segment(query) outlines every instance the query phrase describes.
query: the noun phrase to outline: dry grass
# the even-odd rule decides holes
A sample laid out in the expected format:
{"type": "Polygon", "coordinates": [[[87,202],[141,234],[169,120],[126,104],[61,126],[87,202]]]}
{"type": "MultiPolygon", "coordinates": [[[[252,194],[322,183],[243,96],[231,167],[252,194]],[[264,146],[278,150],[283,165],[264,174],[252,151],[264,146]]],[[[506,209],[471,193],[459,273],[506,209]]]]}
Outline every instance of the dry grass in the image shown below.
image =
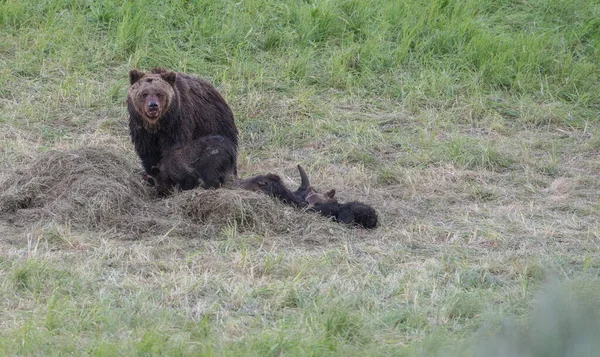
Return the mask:
{"type": "MultiPolygon", "coordinates": [[[[0,245],[8,278],[2,290],[6,299],[9,290],[22,291],[18,297],[7,297],[4,331],[16,331],[37,320],[23,317],[19,310],[32,311],[44,326],[71,322],[74,328],[47,333],[73,334],[96,341],[87,331],[87,322],[68,312],[93,306],[90,323],[106,333],[115,333],[110,322],[130,327],[130,336],[123,339],[110,338],[116,351],[142,351],[146,342],[172,351],[212,349],[233,354],[250,349],[261,355],[277,344],[294,356],[333,343],[336,354],[356,348],[383,355],[402,350],[419,355],[421,351],[443,351],[449,340],[461,339],[488,322],[502,319],[497,307],[509,315],[523,316],[537,286],[549,276],[575,277],[593,275],[598,263],[592,252],[598,250],[599,224],[594,188],[599,186],[594,158],[587,150],[576,152],[558,147],[553,171],[544,170],[546,142],[558,142],[564,134],[551,132],[502,136],[503,146],[524,145],[525,152],[510,151],[517,165],[505,170],[472,167],[444,161],[425,166],[393,165],[400,155],[377,157],[378,164],[366,165],[345,160],[332,165],[325,153],[328,149],[275,149],[264,159],[242,143],[240,173],[242,177],[269,172],[280,174],[290,188],[299,184],[296,162],[305,166],[313,184],[322,189],[336,188],[341,200],[357,199],[375,206],[380,216],[380,227],[372,231],[349,228],[293,208],[266,196],[233,188],[179,192],[166,199],[155,199],[152,189],[141,184],[139,165],[123,127],[116,137],[95,131],[72,143],[62,142],[50,151],[12,153],[4,151],[4,163],[8,165],[0,182],[0,220],[5,236],[0,245]],[[49,309],[57,310],[56,323],[48,322],[49,309]],[[70,297],[65,304],[54,307],[53,299],[70,297]],[[92,289],[64,288],[86,283],[92,289]],[[208,330],[194,338],[199,325],[208,330]],[[445,328],[455,329],[456,333],[444,333],[445,328]]],[[[58,341],[40,331],[29,338],[21,351],[36,351],[35,341],[58,341]]],[[[380,151],[391,150],[390,142],[379,142],[380,151]]],[[[585,146],[589,141],[576,138],[571,145],[585,146]]],[[[76,346],[61,350],[82,352],[76,346]]],[[[89,348],[102,348],[94,341],[89,348]]],[[[506,343],[504,338],[488,343],[506,343]]]]}
{"type": "Polygon", "coordinates": [[[3,220],[19,227],[47,223],[67,224],[76,229],[109,232],[122,239],[138,239],[144,236],[169,235],[184,238],[205,238],[216,237],[228,228],[241,232],[250,231],[260,234],[289,234],[295,236],[304,236],[311,222],[319,220],[315,215],[295,210],[263,195],[231,187],[218,190],[197,190],[177,193],[166,199],[158,199],[153,189],[143,184],[137,158],[133,152],[123,150],[117,146],[106,145],[74,148],[60,151],[52,150],[41,155],[31,163],[25,163],[6,174],[0,185],[0,210],[3,220]]]}
{"type": "Polygon", "coordinates": [[[600,228],[598,190],[600,183],[598,112],[598,4],[588,1],[471,2],[373,1],[335,0],[303,2],[250,0],[241,2],[73,1],[8,1],[0,2],[0,91],[0,351],[8,355],[385,356],[512,355],[549,356],[547,346],[560,355],[594,355],[595,351],[568,348],[598,346],[589,342],[597,328],[600,228]],[[296,165],[301,163],[318,189],[336,189],[340,201],[360,200],[373,206],[380,216],[376,230],[353,229],[285,205],[266,196],[233,188],[181,192],[160,200],[140,181],[140,166],[128,137],[125,103],[128,69],[162,66],[208,78],[216,84],[233,109],[240,132],[239,170],[241,178],[270,172],[280,175],[290,188],[300,184],[296,165]],[[558,279],[559,291],[547,288],[544,281],[558,279]]]}

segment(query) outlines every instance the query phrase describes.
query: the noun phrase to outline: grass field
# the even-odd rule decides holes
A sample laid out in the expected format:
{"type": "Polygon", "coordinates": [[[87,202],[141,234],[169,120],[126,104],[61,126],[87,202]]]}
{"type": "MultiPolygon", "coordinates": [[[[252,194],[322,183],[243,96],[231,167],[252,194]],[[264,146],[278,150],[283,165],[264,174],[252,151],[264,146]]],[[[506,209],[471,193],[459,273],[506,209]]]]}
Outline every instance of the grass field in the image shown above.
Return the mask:
{"type": "Polygon", "coordinates": [[[116,356],[598,356],[600,324],[600,158],[600,2],[589,0],[384,0],[226,1],[2,0],[0,10],[0,355],[54,356],[71,355],[116,356]],[[233,189],[183,192],[162,200],[152,198],[151,189],[138,183],[140,166],[128,136],[125,100],[130,68],[148,70],[158,65],[206,78],[217,86],[232,108],[240,134],[239,173],[242,178],[269,172],[279,174],[291,188],[299,184],[296,164],[304,165],[316,188],[335,188],[341,201],[360,200],[377,208],[381,224],[374,230],[353,229],[283,205],[268,197],[233,189]]]}

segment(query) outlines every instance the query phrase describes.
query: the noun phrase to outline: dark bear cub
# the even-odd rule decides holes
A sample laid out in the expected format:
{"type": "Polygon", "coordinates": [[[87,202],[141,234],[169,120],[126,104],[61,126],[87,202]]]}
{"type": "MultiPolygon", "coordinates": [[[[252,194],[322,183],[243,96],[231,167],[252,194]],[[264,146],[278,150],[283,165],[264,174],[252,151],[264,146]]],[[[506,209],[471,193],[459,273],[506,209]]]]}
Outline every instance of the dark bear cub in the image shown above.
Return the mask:
{"type": "Polygon", "coordinates": [[[152,182],[155,186],[159,196],[167,195],[176,187],[182,190],[189,190],[200,186],[204,188],[218,188],[232,176],[236,163],[236,146],[230,139],[220,136],[204,136],[183,145],[176,146],[165,152],[160,162],[151,169],[152,182]]]}
{"type": "Polygon", "coordinates": [[[361,202],[355,201],[344,203],[338,203],[337,199],[333,198],[336,190],[332,190],[324,194],[314,192],[309,186],[307,198],[308,210],[316,212],[325,217],[332,217],[338,222],[357,225],[368,229],[377,227],[378,217],[376,212],[372,207],[361,202]]]}
{"type": "MultiPolygon", "coordinates": [[[[237,150],[238,133],[232,112],[223,98],[213,85],[201,79],[182,73],[156,68],[150,73],[145,73],[135,69],[131,70],[129,74],[131,84],[128,90],[127,105],[130,118],[129,123],[130,135],[136,151],[142,162],[143,168],[147,174],[151,174],[152,167],[157,166],[167,151],[178,145],[183,145],[203,136],[218,135],[228,139],[237,150]]],[[[234,166],[234,174],[238,172],[234,166]]]]}
{"type": "Polygon", "coordinates": [[[312,186],[308,186],[306,192],[305,201],[307,204],[307,208],[312,208],[315,204],[330,203],[338,203],[337,199],[334,198],[336,191],[333,189],[325,193],[320,193],[315,190],[312,186]]]}
{"type": "Polygon", "coordinates": [[[261,192],[279,199],[286,203],[290,204],[297,207],[306,207],[307,210],[318,213],[323,216],[333,218],[338,222],[355,225],[366,228],[374,228],[377,226],[378,218],[376,211],[370,206],[360,202],[355,201],[342,204],[338,202],[335,197],[336,191],[333,189],[325,193],[321,193],[315,190],[310,184],[309,178],[299,164],[298,167],[301,179],[301,184],[295,192],[286,187],[279,176],[273,174],[261,175],[239,181],[237,184],[243,189],[261,192]]]}

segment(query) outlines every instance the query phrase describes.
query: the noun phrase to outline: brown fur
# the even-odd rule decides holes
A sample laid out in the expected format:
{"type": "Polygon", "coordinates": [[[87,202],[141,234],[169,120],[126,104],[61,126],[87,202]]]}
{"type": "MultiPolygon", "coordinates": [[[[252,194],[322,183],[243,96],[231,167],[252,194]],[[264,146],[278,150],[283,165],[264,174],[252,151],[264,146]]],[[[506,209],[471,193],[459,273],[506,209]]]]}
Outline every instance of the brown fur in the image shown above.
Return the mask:
{"type": "Polygon", "coordinates": [[[280,177],[273,174],[261,175],[239,181],[238,185],[244,189],[264,193],[271,196],[276,197],[287,203],[297,206],[306,206],[306,201],[305,200],[310,183],[308,178],[302,167],[299,164],[297,167],[299,171],[301,179],[301,184],[296,191],[293,192],[284,185],[280,177]]]}
{"type": "Polygon", "coordinates": [[[303,200],[296,196],[292,191],[287,188],[278,175],[270,174],[265,175],[261,175],[239,181],[237,185],[244,189],[257,192],[262,192],[270,196],[276,197],[284,202],[292,205],[299,206],[304,204],[303,200]]]}
{"type": "Polygon", "coordinates": [[[307,195],[304,201],[308,204],[307,208],[312,208],[315,204],[332,203],[337,203],[337,199],[334,198],[336,192],[334,188],[328,192],[324,193],[320,193],[314,190],[312,186],[307,187],[307,195]]]}
{"type": "Polygon", "coordinates": [[[310,211],[315,212],[326,217],[331,217],[338,222],[355,225],[360,227],[369,228],[374,228],[377,226],[378,218],[376,211],[370,206],[360,202],[355,201],[343,204],[339,203],[335,197],[336,191],[333,189],[325,193],[319,193],[311,186],[308,177],[300,165],[298,167],[302,182],[299,188],[293,192],[285,186],[279,176],[271,174],[257,176],[239,181],[237,185],[244,189],[261,192],[279,199],[289,204],[299,207],[305,207],[310,211]]]}
{"type": "MultiPolygon", "coordinates": [[[[336,191],[333,189],[325,193],[319,193],[311,186],[306,187],[306,194],[305,201],[307,205],[307,209],[311,211],[316,212],[325,217],[331,217],[338,222],[356,225],[365,228],[376,228],[378,221],[378,217],[376,211],[370,206],[360,202],[355,201],[346,203],[339,203],[335,196],[336,191]]],[[[308,177],[305,181],[308,182],[308,177]]]]}
{"type": "Polygon", "coordinates": [[[310,182],[303,168],[299,165],[297,165],[298,170],[301,178],[301,184],[295,192],[294,190],[294,195],[302,202],[306,202],[307,190],[310,186],[310,182]]]}
{"type": "MultiPolygon", "coordinates": [[[[154,68],[150,74],[134,69],[129,72],[131,86],[128,91],[127,102],[130,118],[129,125],[131,138],[146,173],[150,174],[151,168],[158,165],[165,152],[177,145],[185,144],[202,136],[219,135],[231,140],[237,149],[238,134],[232,111],[214,86],[204,80],[182,73],[174,72],[159,68],[154,68]]],[[[234,166],[234,175],[238,171],[234,166]]]]}
{"type": "Polygon", "coordinates": [[[229,139],[219,136],[208,136],[199,138],[184,145],[177,146],[165,152],[163,157],[159,164],[151,169],[152,178],[155,183],[156,189],[159,196],[166,196],[176,187],[182,190],[188,190],[193,189],[200,185],[204,188],[218,188],[228,180],[232,175],[236,160],[236,152],[235,145],[229,139]]]}
{"type": "Polygon", "coordinates": [[[331,202],[321,203],[316,203],[309,210],[316,212],[325,217],[331,217],[336,221],[342,223],[356,225],[365,228],[376,228],[378,221],[378,217],[376,211],[370,206],[360,202],[354,201],[346,203],[331,202]]]}

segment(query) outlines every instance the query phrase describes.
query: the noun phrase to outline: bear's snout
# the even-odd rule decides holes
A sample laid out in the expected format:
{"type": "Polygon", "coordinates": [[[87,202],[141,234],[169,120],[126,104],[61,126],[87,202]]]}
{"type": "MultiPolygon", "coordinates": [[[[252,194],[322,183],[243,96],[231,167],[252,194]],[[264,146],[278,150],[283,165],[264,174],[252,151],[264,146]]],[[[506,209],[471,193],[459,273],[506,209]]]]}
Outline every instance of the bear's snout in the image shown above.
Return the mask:
{"type": "Polygon", "coordinates": [[[147,102],[146,111],[146,115],[149,119],[153,119],[153,120],[157,119],[160,115],[160,106],[158,101],[154,100],[151,100],[147,102]]]}

